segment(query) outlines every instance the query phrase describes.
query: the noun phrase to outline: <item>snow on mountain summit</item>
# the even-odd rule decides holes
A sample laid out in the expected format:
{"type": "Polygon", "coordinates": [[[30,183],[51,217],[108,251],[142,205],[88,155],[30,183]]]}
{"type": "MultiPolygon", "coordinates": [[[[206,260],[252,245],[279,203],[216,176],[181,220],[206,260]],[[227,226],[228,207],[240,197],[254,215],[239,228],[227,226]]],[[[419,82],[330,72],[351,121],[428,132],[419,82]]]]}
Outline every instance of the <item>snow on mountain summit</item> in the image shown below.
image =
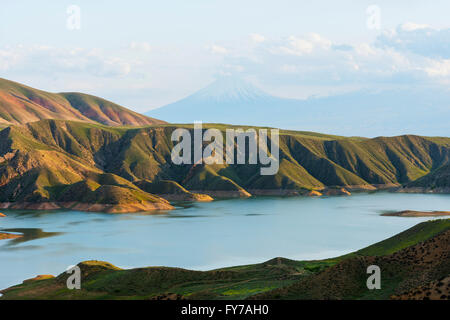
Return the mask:
{"type": "Polygon", "coordinates": [[[268,98],[271,96],[259,89],[249,82],[240,78],[228,76],[229,77],[221,77],[206,87],[198,91],[189,97],[190,99],[202,101],[209,100],[212,102],[233,102],[258,100],[262,98],[268,98]]]}
{"type": "Polygon", "coordinates": [[[427,89],[412,91],[407,89],[399,90],[392,89],[379,92],[373,92],[361,90],[337,95],[311,98],[303,100],[278,97],[264,92],[242,78],[231,77],[221,77],[206,87],[182,99],[175,102],[150,111],[146,115],[173,123],[192,123],[197,120],[206,123],[222,123],[238,125],[246,125],[265,126],[346,135],[356,135],[370,137],[381,135],[394,135],[414,133],[424,135],[445,136],[449,134],[448,120],[450,116],[450,109],[447,104],[450,99],[450,91],[445,89],[433,91],[427,89]]]}

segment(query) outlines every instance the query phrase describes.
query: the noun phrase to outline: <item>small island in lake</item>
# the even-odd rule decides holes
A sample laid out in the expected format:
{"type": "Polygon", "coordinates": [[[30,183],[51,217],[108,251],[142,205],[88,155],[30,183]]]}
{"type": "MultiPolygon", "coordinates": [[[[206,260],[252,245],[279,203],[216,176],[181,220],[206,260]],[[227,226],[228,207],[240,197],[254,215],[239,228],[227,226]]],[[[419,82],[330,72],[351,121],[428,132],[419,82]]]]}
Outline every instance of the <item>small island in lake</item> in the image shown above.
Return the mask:
{"type": "Polygon", "coordinates": [[[404,211],[393,212],[389,212],[381,214],[383,216],[390,216],[409,217],[421,217],[442,216],[446,216],[450,215],[450,211],[422,211],[406,210],[402,210],[404,211]]]}

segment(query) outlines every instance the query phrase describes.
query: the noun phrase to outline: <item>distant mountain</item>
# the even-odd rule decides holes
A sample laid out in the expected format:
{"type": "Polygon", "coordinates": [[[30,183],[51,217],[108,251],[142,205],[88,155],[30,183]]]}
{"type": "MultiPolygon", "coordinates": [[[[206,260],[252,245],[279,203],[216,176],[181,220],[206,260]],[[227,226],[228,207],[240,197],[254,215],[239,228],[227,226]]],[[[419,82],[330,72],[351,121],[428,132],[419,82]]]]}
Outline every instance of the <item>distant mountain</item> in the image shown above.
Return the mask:
{"type": "Polygon", "coordinates": [[[196,93],[185,99],[185,101],[189,101],[193,103],[209,102],[222,103],[252,103],[256,101],[262,102],[274,99],[273,97],[249,83],[239,78],[225,77],[212,83],[208,86],[196,92],[196,93]]]}
{"type": "Polygon", "coordinates": [[[4,126],[12,124],[22,124],[43,119],[53,119],[74,120],[88,122],[99,123],[113,126],[124,125],[143,125],[160,124],[165,122],[148,117],[132,111],[114,103],[101,98],[90,95],[79,93],[62,93],[56,94],[35,89],[15,82],[0,78],[0,125],[4,126]]]}
{"type": "Polygon", "coordinates": [[[414,134],[434,136],[450,136],[450,127],[447,122],[450,117],[450,90],[443,89],[414,88],[398,90],[388,90],[377,92],[361,91],[326,97],[316,97],[303,100],[282,98],[273,96],[264,92],[245,81],[229,77],[223,77],[191,95],[174,103],[149,111],[146,115],[163,119],[172,123],[190,123],[196,120],[205,122],[255,125],[277,127],[285,129],[314,131],[340,135],[373,137],[383,135],[388,136],[406,134],[414,134]]]}
{"type": "Polygon", "coordinates": [[[224,77],[217,80],[206,87],[183,99],[173,103],[145,113],[152,116],[159,116],[175,123],[190,123],[197,121],[220,123],[241,124],[260,125],[275,122],[272,126],[276,126],[279,122],[280,116],[278,107],[290,107],[298,103],[298,100],[279,98],[268,94],[242,79],[229,77],[224,77]]]}

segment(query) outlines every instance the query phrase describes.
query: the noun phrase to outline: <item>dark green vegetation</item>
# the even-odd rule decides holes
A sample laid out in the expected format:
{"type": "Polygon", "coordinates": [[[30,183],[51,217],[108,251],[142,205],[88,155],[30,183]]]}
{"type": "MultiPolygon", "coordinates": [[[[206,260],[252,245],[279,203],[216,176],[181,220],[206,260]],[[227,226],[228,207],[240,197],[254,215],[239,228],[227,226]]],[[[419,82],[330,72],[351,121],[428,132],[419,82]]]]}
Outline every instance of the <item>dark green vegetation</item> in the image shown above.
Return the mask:
{"type": "Polygon", "coordinates": [[[421,223],[397,235],[351,254],[331,259],[314,261],[295,261],[282,258],[278,258],[259,264],[234,267],[202,272],[175,268],[153,267],[124,270],[105,262],[95,261],[87,261],[79,264],[82,274],[82,290],[68,290],[65,286],[68,275],[64,273],[55,278],[42,277],[35,280],[28,280],[21,284],[2,291],[4,295],[1,299],[142,299],[163,298],[177,295],[187,299],[237,299],[254,298],[289,299],[386,299],[394,295],[409,291],[414,288],[436,281],[450,274],[450,258],[448,250],[450,246],[450,219],[421,223]],[[366,286],[366,267],[372,264],[381,266],[382,290],[368,290],[366,286]]]}
{"type": "Polygon", "coordinates": [[[80,93],[62,93],[56,94],[35,89],[15,82],[0,78],[0,126],[6,126],[12,124],[22,124],[43,119],[58,119],[73,120],[100,123],[114,126],[121,125],[148,125],[164,122],[137,113],[104,99],[89,95],[80,93]]]}
{"type": "Polygon", "coordinates": [[[442,219],[438,220],[434,220],[418,224],[392,237],[367,247],[355,252],[354,255],[365,256],[379,256],[388,255],[427,240],[436,235],[450,229],[450,219],[442,219]]]}
{"type": "Polygon", "coordinates": [[[409,183],[406,187],[415,188],[413,187],[425,188],[430,190],[441,189],[450,189],[450,164],[446,164],[429,174],[416,180],[409,183]]]}
{"type": "MultiPolygon", "coordinates": [[[[338,186],[353,190],[372,190],[417,182],[426,185],[428,181],[437,181],[441,185],[448,186],[448,180],[437,178],[448,171],[450,154],[450,138],[435,138],[414,136],[380,137],[372,139],[332,136],[308,132],[280,131],[280,168],[277,174],[272,176],[261,176],[259,165],[174,165],[171,160],[171,151],[174,144],[169,137],[178,126],[192,129],[192,125],[160,125],[141,127],[111,127],[97,124],[60,120],[41,120],[21,126],[10,126],[0,131],[0,200],[4,207],[46,209],[63,207],[95,211],[99,210],[120,212],[149,210],[155,208],[169,208],[168,203],[153,194],[171,194],[185,195],[187,200],[196,200],[193,192],[205,193],[215,197],[245,197],[254,194],[283,194],[284,190],[296,194],[306,194],[311,190],[323,190],[333,192],[338,186]],[[77,203],[94,204],[99,206],[76,206],[77,203]],[[106,208],[100,205],[115,206],[106,208]]],[[[230,126],[215,124],[204,126],[224,129],[230,126]]]]}

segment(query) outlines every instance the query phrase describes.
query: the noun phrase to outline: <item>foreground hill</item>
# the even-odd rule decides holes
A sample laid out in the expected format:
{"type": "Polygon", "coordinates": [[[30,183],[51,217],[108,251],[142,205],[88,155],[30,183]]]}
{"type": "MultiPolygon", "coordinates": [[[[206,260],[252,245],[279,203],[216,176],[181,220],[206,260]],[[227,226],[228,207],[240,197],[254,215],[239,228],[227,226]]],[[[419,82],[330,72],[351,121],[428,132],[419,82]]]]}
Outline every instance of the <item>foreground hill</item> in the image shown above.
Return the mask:
{"type": "Polygon", "coordinates": [[[2,291],[3,295],[0,299],[246,299],[398,299],[419,298],[448,299],[450,290],[448,279],[450,272],[450,219],[421,223],[393,237],[347,255],[333,259],[312,261],[297,261],[281,258],[276,258],[260,264],[233,267],[202,272],[177,268],[159,267],[138,268],[125,270],[106,262],[96,261],[86,261],[78,264],[81,270],[81,290],[70,290],[65,286],[68,276],[65,272],[56,277],[48,276],[39,276],[2,291]],[[381,269],[381,290],[368,290],[366,286],[367,266],[377,264],[381,269]]]}
{"type": "MultiPolygon", "coordinates": [[[[380,137],[372,139],[339,137],[308,132],[280,131],[280,161],[278,174],[270,176],[260,176],[260,165],[202,165],[174,165],[171,160],[172,142],[170,138],[175,126],[167,125],[134,128],[112,127],[80,122],[57,120],[42,120],[21,126],[11,126],[0,131],[0,203],[5,208],[44,208],[73,207],[77,203],[128,204],[155,201],[156,194],[169,200],[210,200],[215,197],[247,197],[253,195],[300,195],[305,194],[322,195],[350,194],[353,190],[375,190],[381,188],[390,188],[433,177],[450,163],[450,138],[433,138],[416,136],[380,137]]],[[[230,126],[220,125],[209,125],[224,130],[230,126]]],[[[187,129],[192,130],[192,125],[184,125],[187,129]]]]}
{"type": "MultiPolygon", "coordinates": [[[[440,282],[450,275],[450,219],[445,220],[422,223],[394,237],[339,259],[341,261],[319,273],[291,285],[254,296],[253,299],[385,299],[414,298],[409,293],[418,287],[429,287],[440,282]],[[376,265],[380,267],[381,273],[381,290],[368,290],[366,285],[367,269],[371,265],[376,265]],[[422,239],[418,243],[417,239],[422,239]]],[[[431,297],[431,289],[429,294],[424,293],[421,299],[450,299],[450,286],[442,286],[437,292],[438,296],[431,297]]]]}
{"type": "Polygon", "coordinates": [[[44,119],[56,119],[73,120],[104,124],[113,126],[124,125],[129,125],[133,126],[142,125],[160,124],[165,122],[139,114],[102,98],[80,93],[51,93],[35,89],[15,82],[0,78],[0,126],[23,124],[44,119]]]}

